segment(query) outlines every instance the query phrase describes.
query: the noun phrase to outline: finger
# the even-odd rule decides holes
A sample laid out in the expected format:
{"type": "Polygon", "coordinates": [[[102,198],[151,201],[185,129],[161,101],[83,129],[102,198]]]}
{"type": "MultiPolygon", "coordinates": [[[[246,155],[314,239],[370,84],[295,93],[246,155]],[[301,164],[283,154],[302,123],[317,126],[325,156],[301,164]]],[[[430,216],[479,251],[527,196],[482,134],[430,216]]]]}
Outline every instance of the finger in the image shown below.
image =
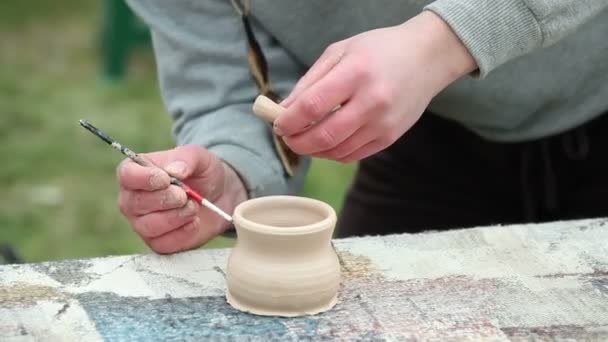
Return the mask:
{"type": "Polygon", "coordinates": [[[349,138],[359,129],[371,120],[369,103],[364,101],[360,95],[343,106],[343,107],[305,131],[295,135],[283,137],[284,141],[294,152],[304,155],[308,155],[332,149],[336,147],[349,138]]]}
{"type": "Polygon", "coordinates": [[[204,242],[208,240],[204,240],[206,230],[202,227],[200,217],[195,217],[192,221],[163,235],[153,238],[144,240],[151,249],[158,253],[164,254],[173,253],[198,247],[204,242]]]}
{"type": "Polygon", "coordinates": [[[121,191],[119,195],[119,207],[122,213],[128,217],[145,215],[153,212],[166,210],[183,207],[187,201],[187,196],[184,190],[176,186],[172,185],[165,189],[154,191],[121,191]]]}
{"type": "Polygon", "coordinates": [[[214,162],[218,161],[217,157],[206,149],[200,146],[191,144],[178,146],[170,150],[143,154],[143,156],[157,166],[176,178],[183,179],[202,173],[210,167],[214,162]]]}
{"type": "Polygon", "coordinates": [[[360,69],[355,58],[349,58],[346,56],[343,60],[321,79],[302,93],[284,113],[276,119],[274,123],[275,133],[282,136],[288,136],[301,132],[312,123],[317,122],[327,115],[335,108],[350,99],[359,85],[358,79],[360,74],[352,69],[360,69]]]}
{"type": "Polygon", "coordinates": [[[178,228],[194,220],[198,212],[199,206],[191,201],[188,202],[185,206],[175,209],[155,212],[142,216],[136,217],[132,222],[133,229],[143,238],[146,239],[158,237],[178,228]]]}
{"type": "Polygon", "coordinates": [[[121,188],[129,190],[141,190],[152,191],[167,188],[170,183],[170,178],[167,173],[157,168],[151,167],[144,167],[137,164],[129,159],[124,159],[119,165],[117,169],[117,177],[121,188]]]}
{"type": "Polygon", "coordinates": [[[212,198],[216,198],[222,190],[223,184],[224,171],[222,162],[213,154],[204,148],[196,145],[185,145],[174,148],[163,167],[168,173],[177,178],[185,180],[198,191],[207,197],[212,198]]]}
{"type": "Polygon", "coordinates": [[[370,142],[354,152],[342,158],[338,161],[343,163],[347,163],[360,160],[368,157],[388,147],[389,146],[379,140],[375,140],[370,142]]]}
{"type": "Polygon", "coordinates": [[[310,68],[303,77],[299,80],[290,94],[286,99],[281,102],[281,105],[286,107],[290,106],[294,99],[298,97],[301,93],[324,76],[336,65],[340,62],[344,54],[344,44],[338,43],[339,44],[330,45],[310,68]]]}
{"type": "Polygon", "coordinates": [[[183,145],[170,150],[164,161],[161,164],[164,170],[168,173],[177,178],[184,179],[198,173],[208,165],[210,161],[211,153],[199,146],[195,145],[183,145]]]}
{"type": "Polygon", "coordinates": [[[359,129],[344,141],[337,146],[331,149],[312,154],[313,157],[334,160],[340,160],[358,150],[372,141],[376,138],[378,133],[375,127],[367,125],[359,129]]]}

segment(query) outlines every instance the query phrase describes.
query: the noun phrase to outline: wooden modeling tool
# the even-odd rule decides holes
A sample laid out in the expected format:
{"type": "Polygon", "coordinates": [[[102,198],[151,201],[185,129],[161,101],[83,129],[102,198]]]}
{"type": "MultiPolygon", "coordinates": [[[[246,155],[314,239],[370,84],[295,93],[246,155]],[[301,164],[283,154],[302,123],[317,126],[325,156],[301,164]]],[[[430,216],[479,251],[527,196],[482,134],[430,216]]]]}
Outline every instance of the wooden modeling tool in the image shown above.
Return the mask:
{"type": "Polygon", "coordinates": [[[272,124],[280,115],[286,111],[286,108],[285,108],[271,100],[271,99],[263,95],[259,95],[256,99],[253,105],[253,110],[256,115],[265,121],[272,124]]]}
{"type": "MultiPolygon", "coordinates": [[[[256,115],[257,116],[267,122],[272,124],[276,119],[286,111],[286,108],[276,103],[269,98],[263,95],[259,95],[256,99],[253,106],[253,110],[256,115]]],[[[331,114],[335,112],[342,107],[338,105],[329,113],[331,114]]],[[[315,122],[311,122],[307,127],[307,128],[315,124],[315,122]]]]}
{"type": "MultiPolygon", "coordinates": [[[[269,98],[263,95],[259,95],[254,102],[252,109],[256,116],[267,122],[272,126],[275,120],[286,111],[286,109],[269,98]]],[[[291,150],[280,137],[275,134],[272,134],[273,142],[283,165],[284,165],[286,171],[289,176],[294,176],[296,170],[299,164],[300,156],[291,150]]]]}
{"type": "MultiPolygon", "coordinates": [[[[142,156],[134,152],[127,147],[121,144],[85,120],[80,120],[80,125],[89,131],[138,164],[147,167],[158,167],[150,161],[142,156]]],[[[218,214],[223,218],[232,223],[232,217],[223,211],[211,202],[206,199],[181,181],[176,178],[171,176],[170,179],[171,183],[180,187],[184,190],[189,198],[218,214]]]]}

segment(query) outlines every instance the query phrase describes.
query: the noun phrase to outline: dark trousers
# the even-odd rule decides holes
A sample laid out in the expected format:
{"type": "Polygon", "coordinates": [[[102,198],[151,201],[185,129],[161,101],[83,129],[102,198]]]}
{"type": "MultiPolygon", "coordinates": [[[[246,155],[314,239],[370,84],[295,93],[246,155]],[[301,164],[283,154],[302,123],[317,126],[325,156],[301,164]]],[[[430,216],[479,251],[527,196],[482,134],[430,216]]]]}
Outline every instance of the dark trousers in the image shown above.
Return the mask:
{"type": "Polygon", "coordinates": [[[458,124],[426,112],[415,126],[389,148],[361,162],[339,218],[337,233],[339,237],[441,230],[497,224],[536,222],[608,216],[608,115],[604,115],[576,129],[557,135],[533,141],[518,143],[500,143],[487,141],[458,124]]]}

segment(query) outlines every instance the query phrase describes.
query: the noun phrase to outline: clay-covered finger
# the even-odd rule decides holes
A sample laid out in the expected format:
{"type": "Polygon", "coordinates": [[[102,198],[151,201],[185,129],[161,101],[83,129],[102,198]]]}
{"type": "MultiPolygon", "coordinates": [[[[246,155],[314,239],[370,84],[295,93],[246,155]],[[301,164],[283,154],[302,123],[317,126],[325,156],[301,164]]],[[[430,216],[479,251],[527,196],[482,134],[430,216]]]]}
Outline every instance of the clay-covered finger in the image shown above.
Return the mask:
{"type": "Polygon", "coordinates": [[[156,212],[137,217],[132,220],[131,224],[138,235],[145,239],[155,238],[168,233],[185,225],[191,222],[195,219],[198,212],[198,205],[191,201],[189,201],[186,205],[180,208],[156,212]]]}
{"type": "Polygon", "coordinates": [[[184,163],[183,165],[187,166],[186,170],[181,173],[182,176],[186,175],[185,180],[187,184],[210,200],[217,199],[221,194],[223,190],[224,180],[224,168],[223,164],[217,156],[202,147],[194,145],[185,145],[177,147],[174,151],[173,161],[166,167],[171,174],[178,178],[184,179],[173,169],[173,165],[184,163]]]}
{"type": "Polygon", "coordinates": [[[144,240],[151,249],[158,253],[164,254],[173,253],[198,247],[202,242],[206,241],[201,239],[201,234],[204,230],[201,225],[201,221],[199,217],[195,217],[193,220],[180,227],[160,236],[144,240]]]}
{"type": "Polygon", "coordinates": [[[168,174],[159,168],[151,167],[143,167],[128,159],[127,159],[120,163],[117,169],[117,176],[121,188],[129,190],[139,190],[152,191],[167,188],[170,183],[170,178],[168,174]]]}
{"type": "Polygon", "coordinates": [[[119,197],[119,207],[122,213],[128,216],[139,216],[158,211],[162,211],[182,207],[187,203],[187,195],[181,188],[171,184],[168,188],[162,190],[152,191],[129,191],[125,190],[120,192],[119,197]]]}

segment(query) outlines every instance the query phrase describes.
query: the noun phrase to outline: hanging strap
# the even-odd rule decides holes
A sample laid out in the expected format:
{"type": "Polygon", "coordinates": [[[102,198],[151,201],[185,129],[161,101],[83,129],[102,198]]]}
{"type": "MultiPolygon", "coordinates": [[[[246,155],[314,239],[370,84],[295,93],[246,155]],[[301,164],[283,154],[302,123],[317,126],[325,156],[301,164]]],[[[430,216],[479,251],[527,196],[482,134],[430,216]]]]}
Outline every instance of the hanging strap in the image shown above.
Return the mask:
{"type": "MultiPolygon", "coordinates": [[[[264,95],[271,99],[277,103],[281,101],[280,97],[273,91],[271,82],[269,76],[269,70],[267,61],[253,31],[249,16],[251,0],[231,0],[235,9],[241,18],[246,35],[248,47],[247,52],[247,57],[250,73],[258,88],[259,94],[264,95]]],[[[286,172],[289,176],[293,176],[302,158],[294,152],[286,145],[282,139],[273,133],[273,139],[275,147],[286,172]]]]}

